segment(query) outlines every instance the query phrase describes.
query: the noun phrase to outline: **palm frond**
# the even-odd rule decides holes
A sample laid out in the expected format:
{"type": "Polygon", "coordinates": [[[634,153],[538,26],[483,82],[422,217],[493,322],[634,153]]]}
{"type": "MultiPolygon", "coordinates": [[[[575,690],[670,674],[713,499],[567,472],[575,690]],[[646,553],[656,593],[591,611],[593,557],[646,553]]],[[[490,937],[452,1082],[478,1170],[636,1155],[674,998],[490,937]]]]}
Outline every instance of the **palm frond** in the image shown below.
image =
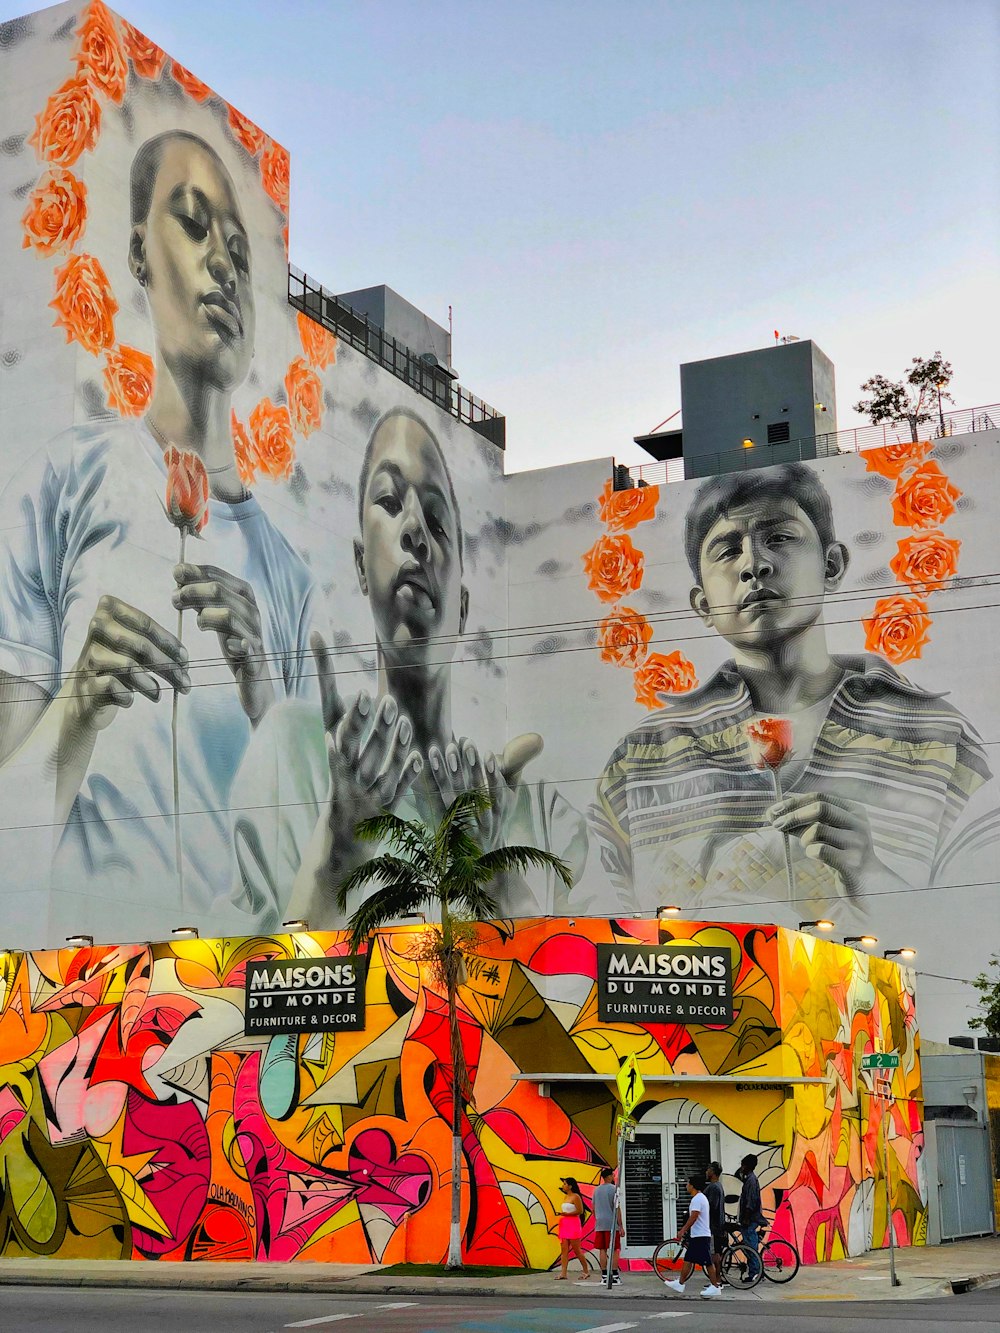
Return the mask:
{"type": "Polygon", "coordinates": [[[475,835],[478,818],[492,807],[492,797],[486,788],[473,788],[458,795],[450,804],[439,824],[434,837],[435,853],[445,859],[452,850],[462,846],[472,845],[481,853],[481,848],[475,835]]]}
{"type": "Polygon", "coordinates": [[[386,853],[358,866],[337,888],[337,903],[341,912],[346,910],[350,894],[372,883],[380,887],[382,891],[404,888],[414,892],[419,885],[422,892],[426,893],[427,878],[422,867],[416,865],[411,861],[386,853]]]}
{"type": "Polygon", "coordinates": [[[387,810],[361,821],[355,826],[355,834],[361,841],[384,843],[398,851],[410,853],[411,860],[422,853],[428,856],[433,845],[433,841],[423,823],[417,820],[406,820],[387,810]]]}
{"type": "Polygon", "coordinates": [[[409,886],[394,882],[360,904],[347,922],[351,937],[351,945],[354,950],[375,931],[402,917],[418,912],[426,906],[429,900],[425,885],[419,883],[409,886]]]}
{"type": "Polygon", "coordinates": [[[479,879],[481,884],[498,875],[514,872],[523,874],[527,869],[550,869],[568,889],[572,886],[572,872],[567,863],[555,855],[537,848],[520,845],[498,847],[479,856],[477,866],[477,875],[483,875],[487,879],[479,879]]]}

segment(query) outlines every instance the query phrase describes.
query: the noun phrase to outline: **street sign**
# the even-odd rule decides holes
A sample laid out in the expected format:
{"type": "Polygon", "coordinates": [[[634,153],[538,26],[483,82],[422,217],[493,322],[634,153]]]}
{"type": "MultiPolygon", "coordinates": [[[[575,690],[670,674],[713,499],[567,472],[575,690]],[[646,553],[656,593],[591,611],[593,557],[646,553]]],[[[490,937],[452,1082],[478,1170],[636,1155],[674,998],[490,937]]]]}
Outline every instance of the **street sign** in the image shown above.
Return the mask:
{"type": "Polygon", "coordinates": [[[898,1053],[878,1053],[862,1054],[861,1061],[861,1070],[880,1069],[897,1069],[900,1064],[900,1057],[898,1053]]]}
{"type": "Polygon", "coordinates": [[[625,1115],[630,1116],[634,1107],[641,1099],[644,1092],[644,1083],[638,1068],[635,1053],[630,1053],[625,1062],[620,1069],[616,1077],[618,1093],[625,1115]]]}
{"type": "Polygon", "coordinates": [[[894,1100],[892,1092],[892,1077],[891,1073],[880,1073],[875,1076],[872,1093],[875,1098],[890,1102],[894,1100]]]}

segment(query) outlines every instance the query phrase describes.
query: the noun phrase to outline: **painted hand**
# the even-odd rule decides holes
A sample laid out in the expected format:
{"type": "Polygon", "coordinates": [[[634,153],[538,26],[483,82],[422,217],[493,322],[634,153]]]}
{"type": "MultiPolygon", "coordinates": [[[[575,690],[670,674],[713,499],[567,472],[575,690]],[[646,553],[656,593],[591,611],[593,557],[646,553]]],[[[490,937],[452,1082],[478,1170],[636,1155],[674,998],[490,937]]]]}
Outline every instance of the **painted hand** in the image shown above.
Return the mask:
{"type": "Polygon", "coordinates": [[[814,792],[790,796],[770,807],[766,816],[777,830],[798,838],[806,855],[829,866],[838,873],[846,889],[852,894],[860,892],[873,875],[885,872],[875,853],[870,825],[866,811],[860,804],[840,798],[814,792]]]}
{"type": "Polygon", "coordinates": [[[533,732],[512,739],[500,756],[489,754],[484,760],[473,743],[466,738],[448,744],[444,749],[432,747],[428,754],[433,791],[442,813],[460,793],[474,789],[484,789],[489,792],[492,804],[478,819],[479,842],[484,850],[491,850],[500,844],[506,818],[515,798],[515,791],[523,769],[543,748],[542,738],[533,732]]]}
{"type": "Polygon", "coordinates": [[[137,694],[155,701],[161,697],[161,682],[184,693],[191,689],[187,651],[174,635],[146,614],[112,595],[104,595],[100,600],[90,622],[83,648],[67,679],[69,710],[64,728],[95,731],[106,727],[121,708],[130,707],[137,694]]]}
{"type": "Polygon", "coordinates": [[[386,694],[374,700],[363,690],[346,706],[338,692],[329,648],[320,634],[314,632],[309,640],[318,671],[331,783],[329,817],[331,833],[335,842],[353,841],[355,824],[395,805],[424,767],[420,754],[412,748],[413,728],[410,719],[400,711],[394,698],[386,694]]]}
{"type": "Polygon", "coordinates": [[[174,567],[174,577],[178,586],[171,599],[178,610],[191,609],[196,610],[199,629],[217,633],[222,653],[237,683],[241,704],[254,728],[258,725],[275,699],[271,675],[276,668],[265,656],[260,614],[252,587],[244,581],[218,567],[185,562],[174,567]]]}

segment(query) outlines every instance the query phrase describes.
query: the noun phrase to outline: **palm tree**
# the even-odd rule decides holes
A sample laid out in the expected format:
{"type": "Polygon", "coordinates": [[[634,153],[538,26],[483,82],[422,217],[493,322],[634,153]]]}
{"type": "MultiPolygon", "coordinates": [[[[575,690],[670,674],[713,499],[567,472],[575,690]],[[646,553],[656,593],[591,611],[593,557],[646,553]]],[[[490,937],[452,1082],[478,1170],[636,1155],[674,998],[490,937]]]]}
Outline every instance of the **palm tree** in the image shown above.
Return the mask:
{"type": "Polygon", "coordinates": [[[347,924],[355,950],[379,928],[430,906],[440,909],[440,924],[417,956],[434,966],[447,994],[452,1085],[452,1169],[451,1218],[447,1267],[461,1268],[461,1176],[462,1154],[461,1123],[464,1106],[473,1098],[459,1030],[457,994],[464,972],[464,958],[476,949],[475,921],[495,919],[500,912],[491,886],[499,875],[535,868],[552,870],[568,888],[572,884],[568,866],[555,855],[530,846],[501,846],[485,853],[474,836],[478,818],[492,807],[491,797],[485,789],[459,793],[434,829],[417,820],[406,820],[387,811],[357,824],[356,835],[363,841],[388,845],[390,850],[360,865],[338,888],[338,907],[345,913],[351,893],[373,884],[379,887],[352,914],[347,924]]]}

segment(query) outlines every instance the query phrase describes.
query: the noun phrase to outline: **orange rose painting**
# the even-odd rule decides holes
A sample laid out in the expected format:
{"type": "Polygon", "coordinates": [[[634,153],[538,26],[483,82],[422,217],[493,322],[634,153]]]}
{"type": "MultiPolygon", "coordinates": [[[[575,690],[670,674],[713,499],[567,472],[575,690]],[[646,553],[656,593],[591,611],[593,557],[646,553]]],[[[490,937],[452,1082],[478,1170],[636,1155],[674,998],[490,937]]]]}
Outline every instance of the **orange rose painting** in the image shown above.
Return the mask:
{"type": "Polygon", "coordinates": [[[659,500],[659,486],[636,487],[626,490],[614,491],[612,482],[608,479],[600,498],[600,517],[611,533],[632,529],[639,523],[654,518],[659,500]]]}
{"type": "Polygon", "coordinates": [[[174,79],[187,95],[197,102],[203,102],[213,95],[212,90],[189,70],[177,61],[171,61],[171,73],[174,79]]]}
{"type": "Polygon", "coordinates": [[[50,96],[43,111],[36,118],[36,128],[29,141],[34,146],[39,157],[65,167],[73,166],[84,151],[91,151],[96,144],[101,122],[101,110],[89,81],[84,77],[79,75],[69,80],[50,96]]]}
{"type": "Polygon", "coordinates": [[[284,380],[288,401],[290,416],[295,430],[307,437],[320,426],[322,419],[322,386],[318,375],[311,369],[302,357],[297,357],[290,364],[284,380]]]}
{"type": "Polygon", "coordinates": [[[233,410],[231,414],[231,425],[235,459],[240,480],[247,487],[252,486],[257,477],[257,464],[253,444],[246,428],[239,420],[233,410]]]}
{"type": "Polygon", "coordinates": [[[88,78],[95,87],[115,103],[121,103],[124,96],[127,74],[126,62],[117,34],[112,16],[101,0],[92,0],[87,12],[87,17],[81,30],[75,60],[80,74],[88,78]]]}
{"type": "Polygon", "coordinates": [[[50,167],[42,176],[29,198],[28,207],[22,219],[24,229],[23,248],[32,247],[41,255],[48,256],[71,249],[81,239],[85,226],[87,211],[86,205],[87,197],[86,186],[69,171],[60,167],[50,167]]]}
{"type": "Polygon", "coordinates": [[[266,142],[267,136],[256,124],[230,105],[228,109],[228,122],[237,140],[251,156],[256,156],[266,142]]]}
{"type": "Polygon", "coordinates": [[[898,664],[921,656],[923,648],[929,641],[929,630],[933,621],[928,614],[926,601],[918,596],[896,596],[880,599],[876,602],[872,617],[862,622],[866,632],[865,650],[883,655],[890,663],[898,664]]]}
{"type": "Polygon", "coordinates": [[[643,574],[643,553],[635,548],[626,533],[616,536],[606,534],[602,536],[582,558],[590,589],[604,602],[613,602],[637,591],[641,585],[643,574]]]}
{"type": "Polygon", "coordinates": [[[171,445],[163,454],[167,469],[167,480],[165,508],[170,521],[184,535],[199,536],[208,523],[210,492],[208,474],[200,457],[191,451],[182,451],[171,445]]]}
{"type": "Polygon", "coordinates": [[[288,407],[275,405],[271,400],[264,398],[251,412],[248,423],[257,465],[262,473],[272,479],[277,480],[286,478],[291,474],[294,462],[294,440],[288,407]]]}
{"type": "Polygon", "coordinates": [[[66,342],[76,340],[88,351],[95,354],[110,347],[114,341],[114,317],[119,308],[112,294],[106,274],[98,260],[88,254],[78,254],[70,257],[64,266],[56,271],[56,295],[50,304],[57,312],[55,325],[66,330],[66,342]]]}
{"type": "Polygon", "coordinates": [[[140,416],[146,411],[152,394],[154,367],[152,358],[140,350],[126,346],[119,346],[106,353],[103,375],[108,406],[124,416],[140,416]]]}
{"type": "Polygon", "coordinates": [[[123,42],[126,55],[131,59],[134,70],[138,76],[151,80],[158,78],[163,68],[166,58],[165,52],[130,23],[122,19],[123,42]]]}
{"type": "Polygon", "coordinates": [[[261,158],[261,178],[265,191],[282,212],[287,214],[289,207],[290,162],[287,150],[272,140],[261,158]]]}
{"type": "Polygon", "coordinates": [[[647,653],[648,645],[653,633],[652,627],[642,614],[627,606],[621,606],[600,622],[598,636],[602,660],[621,667],[634,668],[641,664],[647,653]]]}
{"type": "Polygon", "coordinates": [[[896,481],[908,468],[916,466],[923,461],[933,448],[933,443],[929,441],[921,442],[904,442],[863,451],[862,456],[865,461],[867,471],[875,473],[896,481]]]}
{"type": "Polygon", "coordinates": [[[899,581],[929,592],[941,590],[956,573],[961,542],[957,539],[947,538],[940,531],[906,537],[899,541],[896,555],[890,563],[890,568],[899,581]]]}
{"type": "Polygon", "coordinates": [[[297,316],[297,321],[300,340],[307,361],[317,370],[324,370],[336,360],[337,338],[320,324],[300,311],[297,316]]]}
{"type": "Polygon", "coordinates": [[[956,502],[963,493],[951,484],[936,462],[925,462],[904,480],[899,480],[892,502],[895,525],[918,529],[938,527],[954,512],[956,502]]]}
{"type": "Polygon", "coordinates": [[[651,653],[643,665],[634,672],[635,701],[648,709],[657,709],[664,705],[659,695],[685,693],[697,687],[698,681],[693,664],[678,650],[666,655],[651,653]]]}
{"type": "Polygon", "coordinates": [[[758,769],[778,769],[793,749],[793,728],[790,720],[775,718],[762,718],[747,724],[745,730],[754,766],[758,769]]]}

